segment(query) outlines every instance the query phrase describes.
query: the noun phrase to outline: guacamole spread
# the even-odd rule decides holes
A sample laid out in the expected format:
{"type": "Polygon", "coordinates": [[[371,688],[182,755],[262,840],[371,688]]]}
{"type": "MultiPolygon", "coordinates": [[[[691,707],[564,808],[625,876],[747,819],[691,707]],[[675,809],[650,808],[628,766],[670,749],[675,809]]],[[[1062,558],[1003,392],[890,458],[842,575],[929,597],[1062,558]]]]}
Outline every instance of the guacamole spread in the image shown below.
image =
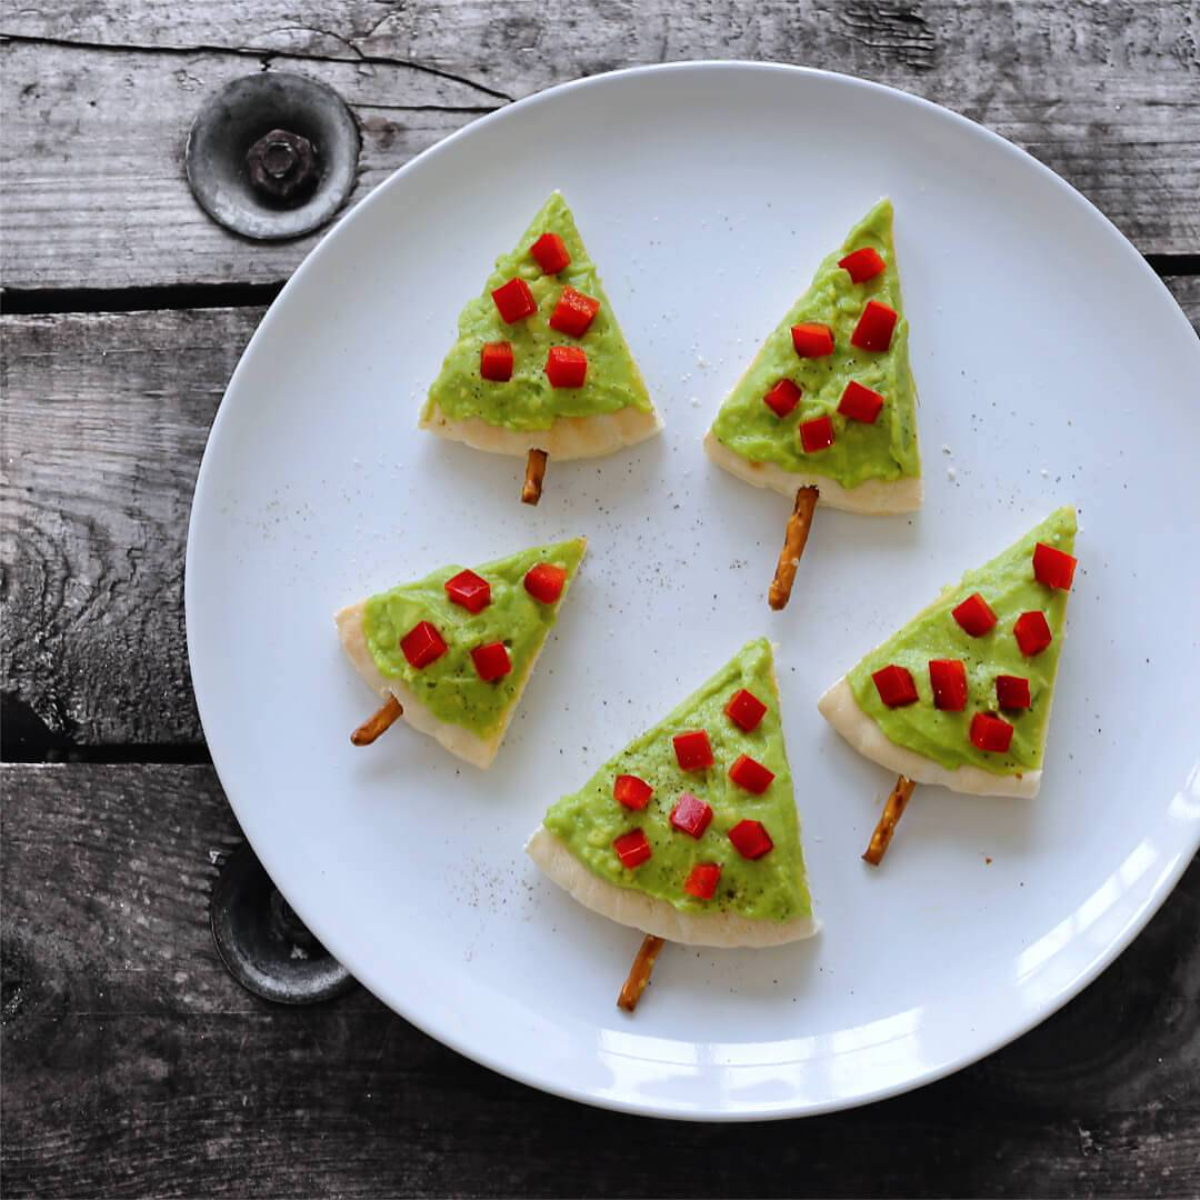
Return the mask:
{"type": "Polygon", "coordinates": [[[946,588],[936,601],[853,668],[846,676],[859,708],[874,720],[890,741],[933,760],[951,770],[967,764],[997,774],[1018,774],[1041,767],[1057,667],[1064,633],[1067,591],[1047,587],[1035,578],[1032,556],[1039,541],[1070,555],[1073,551],[1077,515],[1072,507],[1062,507],[990,563],[965,574],[958,585],[946,588]],[[1015,728],[1009,748],[1005,754],[983,752],[973,744],[968,733],[975,713],[998,713],[996,679],[1001,674],[1029,679],[1030,708],[999,713],[1015,728]],[[930,659],[958,659],[965,664],[969,699],[963,711],[941,711],[933,705],[929,668],[930,659]],[[871,676],[892,663],[909,670],[919,695],[918,702],[891,709],[884,705],[871,676]],[[1012,630],[1019,617],[1026,612],[1044,613],[1053,638],[1048,647],[1033,656],[1023,655],[1012,630]],[[975,592],[980,594],[997,617],[996,625],[980,637],[969,636],[954,618],[951,611],[975,592]]]}
{"type": "Polygon", "coordinates": [[[848,234],[844,246],[823,260],[809,288],[770,335],[721,408],[712,428],[718,441],[752,463],[771,463],[786,471],[827,476],[849,489],[869,480],[889,481],[921,474],[916,429],[916,391],[909,364],[908,323],[904,316],[892,233],[893,209],[885,198],[848,234]],[[888,306],[898,317],[886,352],[859,349],[850,343],[868,300],[888,306]],[[848,384],[853,381],[881,395],[884,403],[873,423],[852,419],[837,411],[848,384]],[[833,333],[834,352],[818,357],[800,357],[793,342],[792,327],[811,324],[827,326],[833,333]],[[864,248],[875,251],[883,260],[884,270],[863,282],[855,282],[838,261],[864,248]],[[800,442],[799,425],[825,416],[832,419],[834,443],[816,453],[806,453],[800,442]],[[782,418],[763,399],[780,380],[789,380],[801,389],[800,402],[782,418]]]}
{"type": "Polygon", "coordinates": [[[549,632],[584,553],[584,539],[531,548],[473,569],[490,587],[490,602],[477,613],[450,600],[444,584],[464,570],[459,565],[446,566],[421,580],[369,598],[363,612],[363,631],[373,660],[384,678],[402,680],[428,710],[441,720],[465,728],[485,737],[499,727],[511,706],[517,702],[532,665],[549,632]],[[399,644],[421,622],[430,622],[447,646],[445,652],[422,668],[413,667],[399,644]],[[568,572],[560,596],[551,604],[538,600],[525,588],[525,574],[539,564],[549,564],[568,572]],[[512,670],[491,682],[484,682],[470,651],[499,642],[507,649],[512,670]]]}
{"type": "Polygon", "coordinates": [[[578,232],[571,211],[556,191],[541,209],[511,254],[500,257],[480,296],[468,302],[459,317],[459,334],[429,392],[424,417],[431,418],[435,405],[451,421],[477,417],[493,425],[521,431],[547,429],[560,417],[581,417],[615,412],[631,406],[649,414],[653,406],[599,277],[578,232]],[[598,309],[580,338],[551,328],[549,321],[567,286],[600,304],[598,309]],[[582,387],[554,387],[545,373],[550,347],[581,349],[587,357],[586,380],[582,387]],[[538,311],[511,324],[504,322],[491,294],[513,279],[523,280],[531,291],[538,311]],[[481,376],[481,355],[484,345],[505,342],[512,346],[512,378],[498,382],[481,376]],[[530,251],[534,243],[546,233],[559,236],[571,260],[558,274],[546,274],[530,251]]]}
{"type": "Polygon", "coordinates": [[[723,669],[659,723],[606,763],[581,790],[561,799],[548,810],[544,823],[589,870],[616,886],[638,890],[692,913],[730,912],[749,918],[782,921],[811,915],[792,780],[785,751],[770,643],[762,639],[749,643],[723,669]],[[673,740],[676,733],[706,731],[714,763],[706,769],[682,771],[673,740]],[[671,826],[670,814],[685,792],[711,808],[711,819],[698,838],[671,826]],[[774,847],[757,858],[745,858],[730,839],[730,831],[746,820],[761,823],[774,847]],[[761,795],[739,786],[729,777],[730,767],[744,754],[775,775],[761,795]],[[767,709],[756,726],[748,733],[726,714],[726,706],[744,688],[767,709]],[[614,782],[622,775],[634,776],[654,790],[644,808],[630,810],[614,798],[614,782]],[[634,868],[624,867],[613,841],[641,829],[649,843],[651,856],[634,868]],[[721,872],[712,899],[700,899],[683,888],[697,864],[718,864],[721,872]]]}

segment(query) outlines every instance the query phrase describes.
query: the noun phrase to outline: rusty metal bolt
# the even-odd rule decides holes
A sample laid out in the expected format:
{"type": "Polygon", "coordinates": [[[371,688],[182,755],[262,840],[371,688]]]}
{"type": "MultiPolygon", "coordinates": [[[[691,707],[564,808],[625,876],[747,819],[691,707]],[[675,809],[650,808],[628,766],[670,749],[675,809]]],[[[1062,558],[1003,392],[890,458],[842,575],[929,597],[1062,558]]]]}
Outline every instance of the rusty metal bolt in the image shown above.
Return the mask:
{"type": "Polygon", "coordinates": [[[298,201],[310,193],[318,179],[317,152],[308,138],[282,129],[273,129],[258,140],[247,150],[246,159],[252,184],[256,191],[277,201],[298,201]]]}

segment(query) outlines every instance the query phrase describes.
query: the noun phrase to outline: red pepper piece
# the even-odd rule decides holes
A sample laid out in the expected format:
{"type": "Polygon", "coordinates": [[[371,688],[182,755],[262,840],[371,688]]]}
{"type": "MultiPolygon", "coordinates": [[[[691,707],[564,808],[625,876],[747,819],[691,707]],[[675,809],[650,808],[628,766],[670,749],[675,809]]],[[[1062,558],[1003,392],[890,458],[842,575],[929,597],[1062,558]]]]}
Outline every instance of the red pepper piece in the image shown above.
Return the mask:
{"type": "Polygon", "coordinates": [[[747,755],[743,754],[733,764],[729,771],[729,777],[738,786],[756,795],[761,795],[766,791],[775,777],[774,773],[763,765],[747,755]]]}
{"type": "Polygon", "coordinates": [[[970,728],[970,740],[980,751],[989,752],[1004,753],[1008,751],[1014,732],[1014,727],[1002,719],[994,715],[985,713],[975,713],[970,728]]]}
{"type": "Polygon", "coordinates": [[[641,865],[652,857],[652,850],[649,842],[643,830],[637,829],[622,835],[614,840],[613,846],[623,866],[629,869],[634,869],[641,865]]]}
{"type": "Polygon", "coordinates": [[[834,340],[832,331],[827,325],[814,323],[803,323],[791,327],[792,340],[796,353],[803,358],[823,357],[832,354],[834,349],[834,340]]]}
{"type": "Polygon", "coordinates": [[[1005,675],[1001,675],[996,677],[996,688],[997,702],[1000,708],[1014,710],[1031,708],[1031,692],[1028,678],[1005,675]]]}
{"type": "Polygon", "coordinates": [[[831,418],[827,416],[821,416],[801,423],[799,427],[801,444],[805,453],[815,453],[829,448],[834,442],[834,429],[831,418]]]}
{"type": "Polygon", "coordinates": [[[492,292],[492,297],[502,319],[508,324],[512,324],[529,316],[537,311],[537,304],[529,287],[524,279],[517,277],[510,280],[492,292]]]}
{"type": "Polygon", "coordinates": [[[1072,585],[1077,559],[1071,555],[1039,541],[1035,547],[1033,558],[1034,573],[1038,581],[1049,587],[1069,591],[1072,585]]]}
{"type": "Polygon", "coordinates": [[[673,742],[678,764],[681,769],[686,771],[707,769],[713,765],[714,759],[706,730],[684,732],[674,736],[673,742]]]}
{"type": "Polygon", "coordinates": [[[685,892],[701,900],[711,900],[715,894],[722,871],[721,865],[714,863],[698,863],[692,869],[683,885],[685,892]]]}
{"type": "Polygon", "coordinates": [[[888,306],[874,300],[869,300],[850,339],[852,345],[864,350],[875,352],[884,352],[889,349],[894,328],[898,318],[897,313],[888,306]]]}
{"type": "Polygon", "coordinates": [[[576,338],[582,337],[586,332],[600,307],[601,302],[568,286],[563,289],[549,322],[550,327],[576,338]]]}
{"type": "Polygon", "coordinates": [[[1021,614],[1014,626],[1014,635],[1023,654],[1028,657],[1036,656],[1051,644],[1052,634],[1045,616],[1041,611],[1032,611],[1021,614]]]}
{"type": "Polygon", "coordinates": [[[400,647],[410,665],[415,669],[422,669],[446,653],[448,647],[435,626],[426,621],[422,621],[400,640],[400,647]]]}
{"type": "Polygon", "coordinates": [[[554,604],[561,596],[568,574],[566,570],[547,563],[540,563],[531,568],[524,577],[524,585],[527,592],[542,604],[554,604]]]}
{"type": "Polygon", "coordinates": [[[872,677],[881,700],[887,707],[901,707],[917,702],[919,695],[910,671],[902,666],[891,664],[873,673],[872,677]]]}
{"type": "Polygon", "coordinates": [[[761,857],[773,849],[773,843],[766,829],[760,822],[748,819],[740,822],[729,831],[728,837],[742,857],[753,860],[761,857]]]}
{"type": "Polygon", "coordinates": [[[929,672],[935,707],[944,711],[964,711],[968,697],[968,689],[965,665],[961,660],[929,660],[929,672]]]}
{"type": "Polygon", "coordinates": [[[713,815],[713,810],[706,802],[688,792],[683,792],[675,804],[670,814],[670,823],[676,829],[696,839],[701,837],[711,822],[713,815]]]}
{"type": "Polygon", "coordinates": [[[632,810],[640,810],[646,807],[653,792],[649,784],[638,777],[630,775],[619,775],[615,781],[613,791],[614,799],[625,807],[632,810]]]}
{"type": "Polygon", "coordinates": [[[458,604],[475,615],[488,606],[491,600],[490,583],[469,569],[461,572],[445,582],[444,587],[451,602],[458,604]]]}
{"type": "Polygon", "coordinates": [[[837,265],[846,270],[855,284],[865,282],[881,274],[886,268],[886,262],[877,251],[869,247],[865,247],[851,253],[840,260],[837,265]]]}
{"type": "Polygon", "coordinates": [[[540,236],[530,248],[530,252],[543,272],[551,275],[559,273],[569,265],[571,260],[562,238],[556,234],[547,232],[540,236]]]}
{"type": "Polygon", "coordinates": [[[782,419],[793,411],[799,402],[803,391],[792,380],[784,378],[779,380],[763,397],[764,403],[782,419]]]}
{"type": "Polygon", "coordinates": [[[514,364],[514,356],[512,346],[508,341],[484,344],[481,353],[481,377],[490,381],[503,382],[511,380],[514,364]]]}
{"type": "Polygon", "coordinates": [[[884,399],[881,394],[854,381],[850,381],[843,392],[838,408],[838,412],[850,419],[869,424],[874,424],[884,404],[884,399]]]}
{"type": "Polygon", "coordinates": [[[545,372],[553,388],[582,388],[586,380],[588,365],[586,353],[582,349],[575,347],[555,346],[550,348],[545,368],[545,372]]]}
{"type": "Polygon", "coordinates": [[[470,653],[479,677],[485,682],[492,682],[510,673],[512,666],[508,651],[503,642],[495,642],[475,648],[470,653]]]}
{"type": "Polygon", "coordinates": [[[745,689],[741,689],[731,697],[725,708],[725,712],[733,722],[746,732],[751,732],[759,725],[768,708],[754,694],[745,689]]]}
{"type": "Polygon", "coordinates": [[[982,636],[991,630],[997,622],[997,617],[980,593],[974,593],[952,610],[952,616],[969,636],[978,637],[982,636]]]}

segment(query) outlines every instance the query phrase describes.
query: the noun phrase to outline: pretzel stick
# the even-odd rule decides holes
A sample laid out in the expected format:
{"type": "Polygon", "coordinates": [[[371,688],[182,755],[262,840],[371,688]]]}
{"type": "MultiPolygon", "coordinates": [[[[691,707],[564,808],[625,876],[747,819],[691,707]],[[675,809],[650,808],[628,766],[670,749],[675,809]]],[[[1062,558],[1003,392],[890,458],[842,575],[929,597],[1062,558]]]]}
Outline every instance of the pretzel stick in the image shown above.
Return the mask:
{"type": "Polygon", "coordinates": [[[403,713],[402,705],[393,695],[389,695],[385,703],[351,734],[351,741],[356,746],[370,745],[398,719],[403,713]]]}
{"type": "Polygon", "coordinates": [[[625,1011],[633,1013],[648,983],[658,955],[664,944],[664,939],[653,935],[646,935],[635,957],[628,976],[619,994],[617,1002],[619,1007],[625,1011]]]}
{"type": "Polygon", "coordinates": [[[915,787],[915,782],[900,775],[894,788],[888,798],[878,823],[872,835],[869,845],[862,858],[871,865],[878,866],[886,853],[896,826],[906,808],[915,787]]]}
{"type": "Polygon", "coordinates": [[[547,452],[541,449],[531,448],[528,453],[525,478],[521,498],[523,503],[536,506],[541,498],[543,481],[545,473],[548,456],[547,452]]]}
{"type": "Polygon", "coordinates": [[[769,605],[774,610],[782,610],[789,601],[799,561],[807,540],[818,495],[818,487],[806,486],[797,490],[794,508],[787,525],[784,542],[768,595],[769,605]]]}

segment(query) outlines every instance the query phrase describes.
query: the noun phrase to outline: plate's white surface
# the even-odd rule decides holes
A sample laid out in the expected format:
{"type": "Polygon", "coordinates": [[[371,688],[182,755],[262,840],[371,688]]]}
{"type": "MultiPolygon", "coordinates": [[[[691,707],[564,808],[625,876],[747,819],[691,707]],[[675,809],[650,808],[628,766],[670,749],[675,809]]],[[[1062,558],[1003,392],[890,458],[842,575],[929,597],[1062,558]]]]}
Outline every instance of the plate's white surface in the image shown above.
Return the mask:
{"type": "Polygon", "coordinates": [[[1076,993],[1124,947],[1168,893],[1200,839],[1200,728],[1195,465],[1200,436],[1200,344],[1167,292],[1110,224],[1064,183],[994,135],[922,101],[846,78],[785,68],[700,64],[606,76],[544,94],[476,123],[412,163],[345,219],[289,283],[241,362],[212,431],[195,495],[187,558],[187,629],[196,693],[213,758],[243,828],[290,903],[358,978],[398,1011],[453,1047],[526,1082],[599,1104],[673,1116],[738,1118],[818,1112],[880,1097],[947,1073],[1006,1042],[1076,993]],[[776,952],[665,950],[636,1018],[613,1003],[640,937],[588,913],[537,875],[520,848],[546,806],[760,632],[779,642],[784,714],[822,936],[776,952]],[[880,871],[859,860],[891,780],[844,745],[815,712],[819,691],[964,568],[982,562],[1063,501],[1081,509],[1077,575],[1042,794],[1036,802],[968,798],[920,788],[880,871]],[[764,602],[789,504],[716,471],[701,454],[700,437],[722,397],[824,254],[882,193],[892,195],[921,412],[928,504],[914,518],[870,519],[820,509],[790,607],[778,616],[764,602]],[[604,461],[551,465],[540,508],[517,503],[522,465],[414,433],[418,404],[454,334],[457,311],[555,185],[568,197],[667,425],[663,437],[604,461]],[[347,740],[374,700],[340,656],[330,615],[338,605],[451,561],[468,563],[581,531],[591,538],[591,554],[493,770],[479,774],[403,726],[364,752],[347,740]]]}

